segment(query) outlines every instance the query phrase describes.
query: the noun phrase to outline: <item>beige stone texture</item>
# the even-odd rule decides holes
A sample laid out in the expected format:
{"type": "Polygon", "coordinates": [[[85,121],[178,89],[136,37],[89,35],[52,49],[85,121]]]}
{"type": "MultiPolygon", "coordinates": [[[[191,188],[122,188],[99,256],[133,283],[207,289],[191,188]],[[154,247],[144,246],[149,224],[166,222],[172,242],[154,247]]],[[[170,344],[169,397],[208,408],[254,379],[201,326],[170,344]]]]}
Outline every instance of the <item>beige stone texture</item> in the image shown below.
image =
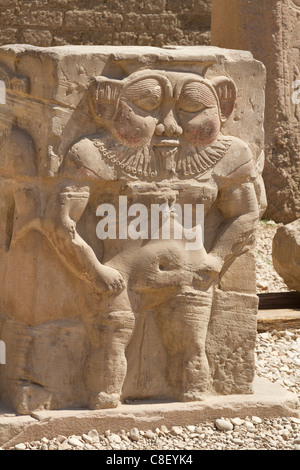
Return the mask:
{"type": "Polygon", "coordinates": [[[300,292],[300,219],[297,219],[296,221],[278,228],[273,240],[272,255],[274,268],[283,279],[289,288],[300,292]]]}
{"type": "Polygon", "coordinates": [[[99,434],[104,434],[108,429],[112,432],[118,432],[122,429],[127,430],[137,427],[145,431],[158,428],[163,425],[170,428],[179,424],[183,426],[193,423],[203,423],[217,419],[221,417],[226,418],[257,416],[261,418],[299,417],[298,399],[296,395],[277,384],[261,378],[256,377],[254,381],[254,394],[237,394],[229,396],[215,395],[204,401],[188,403],[162,403],[151,401],[123,404],[116,409],[94,411],[76,410],[39,411],[29,416],[18,416],[0,411],[0,444],[3,449],[7,449],[21,442],[30,442],[39,440],[44,437],[51,439],[60,435],[66,436],[87,433],[92,429],[96,429],[99,434]]]}
{"type": "Polygon", "coordinates": [[[291,0],[254,0],[246,2],[242,0],[212,0],[211,44],[215,46],[233,49],[249,50],[257,60],[261,61],[267,68],[265,126],[266,158],[263,176],[266,188],[268,204],[264,217],[286,224],[300,218],[300,83],[300,7],[299,2],[291,0]]]}
{"type": "Polygon", "coordinates": [[[201,402],[214,395],[253,394],[257,304],[254,251],[256,226],[266,204],[262,178],[264,137],[263,129],[265,69],[250,53],[207,47],[171,47],[167,48],[133,47],[69,46],[54,48],[14,45],[0,48],[0,69],[6,88],[6,103],[1,105],[1,127],[0,174],[1,178],[0,337],[6,344],[6,364],[0,367],[0,395],[3,402],[23,415],[42,409],[87,408],[113,408],[128,399],[146,399],[201,402]],[[187,250],[188,239],[176,236],[178,209],[185,210],[185,204],[202,204],[204,209],[204,243],[187,250]],[[119,232],[124,214],[137,216],[135,204],[142,204],[146,212],[146,222],[152,230],[152,205],[161,205],[173,214],[170,219],[172,237],[164,237],[161,225],[155,237],[141,233],[142,222],[132,218],[128,229],[134,236],[119,232]],[[117,236],[98,234],[108,206],[115,208],[118,215],[117,236]],[[128,207],[119,210],[119,203],[126,199],[128,207]]]}
{"type": "Polygon", "coordinates": [[[19,43],[40,46],[56,46],[65,44],[90,45],[145,45],[160,47],[166,44],[195,45],[209,44],[210,34],[211,0],[157,0],[153,2],[148,0],[86,0],[23,0],[0,0],[0,45],[19,43]]]}

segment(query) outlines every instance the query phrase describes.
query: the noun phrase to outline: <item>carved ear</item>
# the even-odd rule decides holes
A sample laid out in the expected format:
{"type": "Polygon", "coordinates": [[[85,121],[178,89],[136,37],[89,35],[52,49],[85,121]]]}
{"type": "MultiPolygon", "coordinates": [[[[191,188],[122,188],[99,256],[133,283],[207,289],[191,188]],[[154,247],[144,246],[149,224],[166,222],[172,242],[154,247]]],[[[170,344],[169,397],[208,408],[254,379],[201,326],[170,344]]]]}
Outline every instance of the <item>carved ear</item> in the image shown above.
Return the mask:
{"type": "Polygon", "coordinates": [[[0,80],[4,82],[7,89],[8,89],[12,90],[16,92],[29,93],[30,85],[29,78],[17,74],[11,70],[5,65],[1,63],[0,66],[0,80]]]}
{"type": "Polygon", "coordinates": [[[227,77],[220,76],[212,79],[212,83],[217,93],[219,99],[220,107],[220,113],[221,121],[224,122],[228,119],[232,112],[235,104],[236,98],[236,87],[233,81],[227,77]]]}
{"type": "Polygon", "coordinates": [[[114,114],[118,100],[118,99],[123,83],[117,80],[110,79],[103,77],[95,77],[92,83],[90,93],[90,97],[92,104],[93,109],[97,116],[106,121],[111,120],[114,114]]]}

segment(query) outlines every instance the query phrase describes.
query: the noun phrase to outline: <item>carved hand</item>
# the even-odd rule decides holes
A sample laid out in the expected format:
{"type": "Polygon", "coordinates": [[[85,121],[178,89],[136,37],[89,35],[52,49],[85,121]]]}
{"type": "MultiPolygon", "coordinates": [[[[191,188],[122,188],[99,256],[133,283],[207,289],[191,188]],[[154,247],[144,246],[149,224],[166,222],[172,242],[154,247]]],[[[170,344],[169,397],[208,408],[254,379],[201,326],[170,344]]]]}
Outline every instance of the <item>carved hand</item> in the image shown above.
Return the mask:
{"type": "Polygon", "coordinates": [[[93,281],[92,279],[93,286],[98,292],[103,293],[116,293],[120,292],[124,289],[126,285],[124,280],[121,274],[115,269],[104,265],[100,265],[97,276],[93,281]]]}
{"type": "Polygon", "coordinates": [[[223,266],[223,262],[221,258],[215,256],[210,254],[208,254],[201,265],[201,268],[195,273],[194,280],[194,284],[196,288],[205,289],[209,288],[212,283],[217,277],[221,270],[223,266]]]}

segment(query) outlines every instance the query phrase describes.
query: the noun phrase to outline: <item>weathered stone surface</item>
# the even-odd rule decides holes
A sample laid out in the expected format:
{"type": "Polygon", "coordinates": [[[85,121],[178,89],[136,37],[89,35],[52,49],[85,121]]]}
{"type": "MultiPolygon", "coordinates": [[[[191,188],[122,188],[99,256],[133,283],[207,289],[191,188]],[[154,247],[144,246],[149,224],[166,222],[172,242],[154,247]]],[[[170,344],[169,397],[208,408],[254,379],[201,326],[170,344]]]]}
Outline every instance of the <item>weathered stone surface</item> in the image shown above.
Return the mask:
{"type": "MultiPolygon", "coordinates": [[[[163,432],[170,436],[174,435],[172,431],[168,432],[174,426],[187,426],[191,423],[203,423],[221,418],[240,418],[244,418],[258,414],[262,418],[294,417],[296,423],[299,418],[299,412],[297,395],[270,381],[256,377],[254,384],[254,393],[249,395],[211,396],[206,400],[192,403],[140,403],[122,404],[118,409],[102,410],[61,410],[41,411],[36,414],[36,419],[26,416],[17,416],[9,418],[5,418],[0,415],[0,444],[5,450],[21,442],[37,441],[44,437],[51,439],[63,433],[62,437],[70,434],[78,435],[86,433],[88,429],[96,428],[88,433],[89,436],[96,437],[92,442],[99,442],[97,435],[109,436],[108,429],[113,433],[120,433],[121,428],[128,431],[137,426],[140,430],[144,430],[147,438],[152,438],[163,432]],[[154,433],[155,428],[158,432],[154,433]]],[[[203,431],[201,427],[200,439],[203,440],[203,431]]],[[[139,443],[140,442],[128,438],[129,442],[139,443]]],[[[219,436],[215,436],[218,442],[220,440],[219,436]]],[[[242,434],[246,434],[244,429],[242,434]]]]}
{"type": "Polygon", "coordinates": [[[0,45],[18,43],[42,46],[56,46],[65,44],[148,45],[161,47],[166,44],[198,45],[210,43],[210,28],[211,0],[185,0],[180,2],[172,0],[156,0],[155,2],[138,0],[84,0],[37,0],[33,1],[1,0],[0,5],[0,45]]]}
{"type": "MultiPolygon", "coordinates": [[[[81,47],[38,48],[31,46],[17,45],[0,48],[1,78],[7,89],[1,117],[2,137],[0,156],[1,195],[0,278],[0,333],[6,347],[7,362],[0,368],[0,395],[2,400],[22,414],[44,409],[83,407],[95,409],[117,407],[120,402],[129,399],[161,398],[182,401],[198,401],[215,394],[250,394],[253,389],[257,303],[253,247],[257,222],[266,205],[262,178],[264,134],[263,130],[265,69],[250,53],[206,47],[143,48],[81,47]],[[202,203],[204,210],[204,245],[198,230],[196,240],[191,241],[190,232],[178,233],[180,218],[188,203],[195,212],[202,203]],[[165,225],[154,226],[151,211],[160,207],[165,222],[167,213],[172,231],[165,237],[165,225]]],[[[199,229],[199,220],[193,219],[189,226],[199,229]]]]}
{"type": "Polygon", "coordinates": [[[287,285],[290,289],[294,289],[300,292],[300,219],[284,226],[278,228],[273,240],[273,246],[272,255],[274,267],[278,273],[284,280],[287,285]]]}
{"type": "Polygon", "coordinates": [[[277,222],[287,224],[300,217],[300,73],[299,69],[300,49],[300,6],[298,1],[288,0],[254,0],[246,2],[242,0],[212,0],[212,45],[222,47],[251,51],[256,59],[261,61],[267,68],[265,127],[266,145],[266,160],[263,174],[267,193],[268,205],[265,216],[277,222]]]}

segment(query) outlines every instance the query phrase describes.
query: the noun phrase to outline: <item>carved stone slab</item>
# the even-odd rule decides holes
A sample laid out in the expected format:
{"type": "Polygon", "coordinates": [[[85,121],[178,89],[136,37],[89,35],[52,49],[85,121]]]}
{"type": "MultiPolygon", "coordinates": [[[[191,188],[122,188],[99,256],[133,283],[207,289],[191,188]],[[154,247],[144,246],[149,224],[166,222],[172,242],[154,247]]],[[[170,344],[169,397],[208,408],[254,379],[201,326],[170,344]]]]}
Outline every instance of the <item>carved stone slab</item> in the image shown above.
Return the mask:
{"type": "Polygon", "coordinates": [[[0,154],[1,219],[0,244],[0,338],[6,345],[7,364],[0,366],[0,398],[23,415],[38,409],[56,409],[82,407],[96,409],[116,407],[123,400],[151,398],[184,401],[197,401],[216,394],[251,394],[254,375],[254,355],[258,298],[255,292],[255,263],[253,254],[256,224],[266,205],[262,179],[264,135],[263,131],[265,69],[250,53],[207,47],[178,47],[170,48],[82,46],[43,48],[22,45],[0,47],[0,70],[11,78],[5,84],[5,103],[1,104],[0,124],[2,131],[0,154]],[[22,87],[11,86],[17,79],[22,87]]]}

